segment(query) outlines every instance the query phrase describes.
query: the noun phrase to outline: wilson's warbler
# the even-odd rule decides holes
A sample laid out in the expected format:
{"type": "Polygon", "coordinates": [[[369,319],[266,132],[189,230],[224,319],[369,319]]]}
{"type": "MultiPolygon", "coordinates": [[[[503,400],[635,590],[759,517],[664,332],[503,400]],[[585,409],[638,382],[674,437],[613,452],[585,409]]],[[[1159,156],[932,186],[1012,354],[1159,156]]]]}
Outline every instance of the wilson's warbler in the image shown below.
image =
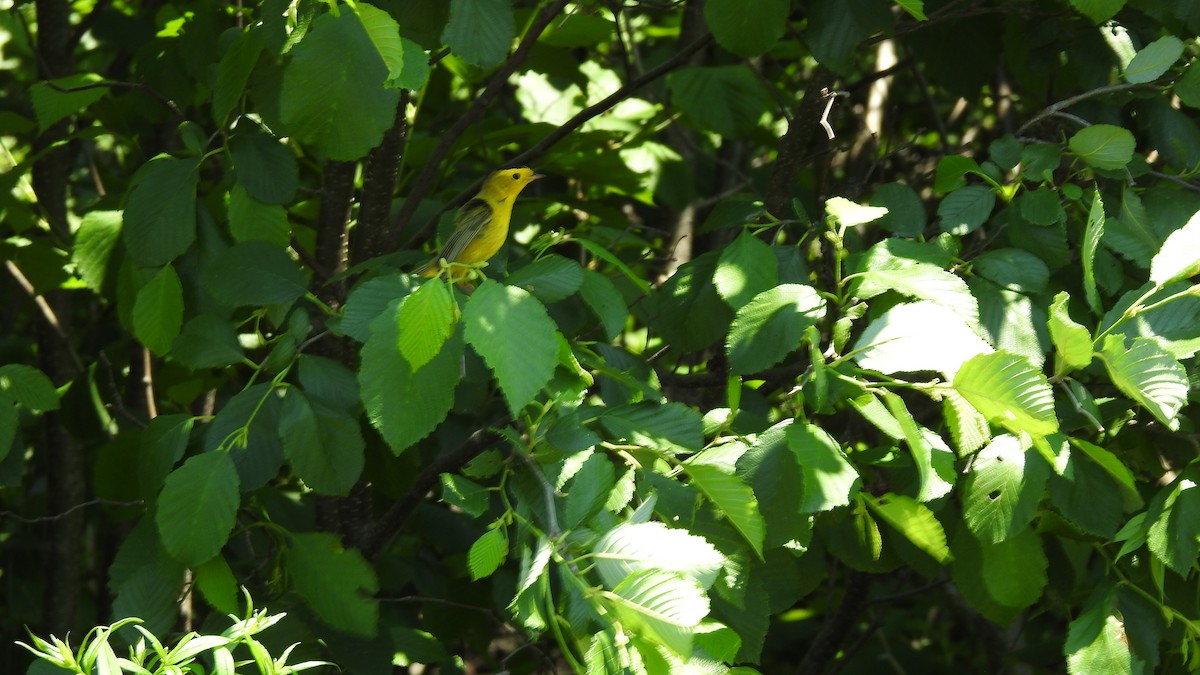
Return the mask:
{"type": "Polygon", "coordinates": [[[473,265],[484,262],[496,254],[506,240],[514,201],[525,186],[543,176],[526,167],[517,167],[496,171],[485,180],[479,193],[463,205],[457,212],[454,231],[444,245],[438,257],[416,269],[413,273],[426,277],[436,276],[441,268],[441,261],[463,265],[473,265]]]}

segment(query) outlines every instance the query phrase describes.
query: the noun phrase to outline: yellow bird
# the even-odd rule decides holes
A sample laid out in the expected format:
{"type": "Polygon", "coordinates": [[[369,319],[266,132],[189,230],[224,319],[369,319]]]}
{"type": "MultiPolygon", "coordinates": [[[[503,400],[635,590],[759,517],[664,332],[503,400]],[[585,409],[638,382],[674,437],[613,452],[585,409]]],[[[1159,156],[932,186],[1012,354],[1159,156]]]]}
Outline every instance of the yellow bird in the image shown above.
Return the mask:
{"type": "Polygon", "coordinates": [[[493,173],[485,180],[479,193],[463,205],[457,212],[454,231],[446,242],[437,258],[416,269],[413,273],[426,277],[435,277],[440,269],[440,261],[469,265],[487,261],[497,253],[506,240],[514,201],[525,186],[543,176],[526,167],[518,167],[499,170],[493,173]]]}

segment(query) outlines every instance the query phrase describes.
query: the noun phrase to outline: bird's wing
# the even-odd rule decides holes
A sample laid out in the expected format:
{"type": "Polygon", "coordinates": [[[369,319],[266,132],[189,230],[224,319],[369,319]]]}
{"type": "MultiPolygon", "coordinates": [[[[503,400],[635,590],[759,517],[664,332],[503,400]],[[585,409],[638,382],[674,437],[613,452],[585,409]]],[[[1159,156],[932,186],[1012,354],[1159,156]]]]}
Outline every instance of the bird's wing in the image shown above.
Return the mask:
{"type": "Polygon", "coordinates": [[[475,239],[491,219],[493,214],[493,208],[483,199],[473,198],[463,205],[457,213],[455,229],[443,247],[439,257],[453,263],[462,253],[471,241],[475,239]]]}

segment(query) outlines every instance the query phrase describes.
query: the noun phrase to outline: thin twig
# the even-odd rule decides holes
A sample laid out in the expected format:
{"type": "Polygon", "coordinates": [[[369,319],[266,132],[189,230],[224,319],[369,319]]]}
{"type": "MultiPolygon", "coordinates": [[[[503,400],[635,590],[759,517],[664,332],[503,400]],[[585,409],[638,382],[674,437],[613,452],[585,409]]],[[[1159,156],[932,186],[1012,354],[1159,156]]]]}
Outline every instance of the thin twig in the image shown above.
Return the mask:
{"type": "Polygon", "coordinates": [[[25,524],[36,524],[61,520],[86,507],[101,505],[119,507],[126,507],[141,506],[145,504],[144,500],[122,501],[103,499],[95,499],[90,501],[79,503],[58,514],[33,518],[27,518],[10,511],[0,511],[0,519],[7,518],[25,524]]]}
{"type": "Polygon", "coordinates": [[[1016,133],[1020,135],[1032,126],[1045,119],[1063,110],[1083,101],[1107,94],[1136,89],[1154,87],[1154,83],[1120,83],[1103,86],[1062,100],[1048,106],[1020,127],[1016,133]]]}
{"type": "Polygon", "coordinates": [[[145,83],[115,81],[109,80],[70,87],[62,87],[49,80],[42,83],[59,93],[70,93],[97,88],[117,88],[138,90],[145,92],[169,109],[177,119],[185,119],[185,115],[175,102],[145,83]]]}
{"type": "Polygon", "coordinates": [[[6,260],[5,265],[11,275],[18,284],[33,300],[46,322],[66,347],[67,352],[77,372],[81,373],[86,370],[81,359],[75,350],[70,338],[66,333],[53,309],[43,295],[38,293],[32,284],[12,260],[6,260]]]}

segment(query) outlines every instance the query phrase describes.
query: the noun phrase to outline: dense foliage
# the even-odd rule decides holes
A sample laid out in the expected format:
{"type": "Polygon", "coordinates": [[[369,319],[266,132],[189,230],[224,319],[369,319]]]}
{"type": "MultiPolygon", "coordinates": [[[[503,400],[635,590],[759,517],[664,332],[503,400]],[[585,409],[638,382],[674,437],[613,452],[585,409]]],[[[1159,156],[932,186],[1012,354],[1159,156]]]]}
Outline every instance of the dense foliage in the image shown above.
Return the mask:
{"type": "Polygon", "coordinates": [[[705,0],[431,0],[215,2],[21,0],[0,14],[4,334],[0,359],[0,635],[10,636],[0,671],[23,672],[32,657],[10,641],[87,629],[136,616],[86,643],[114,646],[196,630],[178,643],[189,664],[267,672],[293,642],[292,661],[332,660],[348,673],[388,673],[417,662],[440,672],[735,673],[909,672],[1178,673],[1200,667],[1200,473],[1195,396],[1200,327],[1200,125],[1200,5],[1186,0],[705,0]],[[413,277],[485,174],[512,163],[548,174],[518,199],[510,242],[470,285],[413,277]],[[239,586],[271,610],[272,629],[251,640],[239,586]]]}

